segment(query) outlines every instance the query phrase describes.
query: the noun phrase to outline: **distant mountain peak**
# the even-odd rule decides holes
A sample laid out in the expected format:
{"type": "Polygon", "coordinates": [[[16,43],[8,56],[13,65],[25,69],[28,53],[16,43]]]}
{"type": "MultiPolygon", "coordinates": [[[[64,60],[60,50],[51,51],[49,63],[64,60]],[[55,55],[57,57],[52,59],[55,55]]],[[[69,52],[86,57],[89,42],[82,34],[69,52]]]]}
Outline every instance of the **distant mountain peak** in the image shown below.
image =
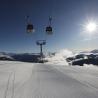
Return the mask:
{"type": "Polygon", "coordinates": [[[96,50],[92,50],[91,53],[98,53],[98,49],[94,49],[96,50]]]}

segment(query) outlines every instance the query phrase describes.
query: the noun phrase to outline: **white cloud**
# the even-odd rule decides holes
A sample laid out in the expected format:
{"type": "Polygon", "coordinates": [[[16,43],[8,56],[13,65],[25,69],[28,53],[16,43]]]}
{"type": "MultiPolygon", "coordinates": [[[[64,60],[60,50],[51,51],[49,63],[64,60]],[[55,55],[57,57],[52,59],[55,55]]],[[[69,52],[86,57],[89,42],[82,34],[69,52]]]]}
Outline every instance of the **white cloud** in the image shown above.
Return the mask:
{"type": "Polygon", "coordinates": [[[72,56],[74,54],[72,52],[67,49],[62,49],[64,50],[61,50],[55,54],[55,56],[45,58],[49,61],[48,63],[58,64],[63,65],[68,65],[67,60],[66,62],[66,58],[72,56]]]}

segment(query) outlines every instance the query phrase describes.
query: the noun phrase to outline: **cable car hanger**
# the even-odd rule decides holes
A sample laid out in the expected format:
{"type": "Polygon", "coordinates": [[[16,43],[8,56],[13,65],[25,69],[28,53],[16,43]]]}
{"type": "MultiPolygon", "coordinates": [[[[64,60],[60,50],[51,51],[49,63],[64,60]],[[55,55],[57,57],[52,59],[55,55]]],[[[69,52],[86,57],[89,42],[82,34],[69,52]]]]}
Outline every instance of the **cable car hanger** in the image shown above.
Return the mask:
{"type": "MultiPolygon", "coordinates": [[[[27,33],[31,33],[35,31],[34,28],[34,27],[29,18],[29,16],[27,16],[27,25],[26,29],[27,33]]],[[[51,24],[52,18],[53,17],[49,17],[49,23],[47,27],[46,28],[46,32],[48,35],[52,35],[53,33],[51,24]]]]}
{"type": "Polygon", "coordinates": [[[27,33],[31,33],[34,32],[34,27],[29,18],[29,16],[27,16],[27,28],[26,29],[27,33]]]}
{"type": "Polygon", "coordinates": [[[49,35],[53,34],[52,29],[51,23],[52,19],[52,17],[49,17],[49,24],[46,28],[46,33],[49,35]]]}

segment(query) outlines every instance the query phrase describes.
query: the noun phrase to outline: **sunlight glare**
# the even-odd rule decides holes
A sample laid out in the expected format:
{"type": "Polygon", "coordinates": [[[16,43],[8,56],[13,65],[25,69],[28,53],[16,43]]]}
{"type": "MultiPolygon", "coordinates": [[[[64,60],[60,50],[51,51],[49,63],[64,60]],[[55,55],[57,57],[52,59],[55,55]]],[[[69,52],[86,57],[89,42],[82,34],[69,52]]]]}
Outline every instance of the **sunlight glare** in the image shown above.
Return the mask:
{"type": "Polygon", "coordinates": [[[95,33],[95,32],[97,28],[97,27],[96,23],[92,22],[89,22],[86,26],[86,30],[87,32],[92,34],[95,33]]]}

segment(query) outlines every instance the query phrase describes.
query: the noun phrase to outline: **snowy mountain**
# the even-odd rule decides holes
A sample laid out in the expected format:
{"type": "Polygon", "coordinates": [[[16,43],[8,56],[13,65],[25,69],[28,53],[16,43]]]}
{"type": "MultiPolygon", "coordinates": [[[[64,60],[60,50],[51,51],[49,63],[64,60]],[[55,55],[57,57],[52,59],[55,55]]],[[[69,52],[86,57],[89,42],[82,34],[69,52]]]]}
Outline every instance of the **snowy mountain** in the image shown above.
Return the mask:
{"type": "Polygon", "coordinates": [[[29,62],[38,62],[38,58],[41,56],[39,54],[29,53],[20,53],[22,54],[12,53],[0,52],[0,60],[7,60],[12,61],[16,61],[29,62]]]}
{"type": "Polygon", "coordinates": [[[15,59],[12,57],[8,54],[4,52],[0,52],[0,60],[6,60],[13,61],[15,59]]]}
{"type": "Polygon", "coordinates": [[[91,53],[98,53],[98,49],[94,49],[96,50],[92,50],[91,53]]]}
{"type": "Polygon", "coordinates": [[[21,54],[15,54],[11,56],[17,61],[30,62],[38,62],[40,55],[41,54],[37,54],[31,53],[32,54],[28,53],[25,53],[21,54]]]}
{"type": "MultiPolygon", "coordinates": [[[[67,49],[64,49],[57,52],[51,53],[49,53],[49,54],[45,56],[44,60],[48,62],[49,63],[55,64],[59,64],[68,65],[70,61],[77,61],[77,59],[80,60],[85,58],[98,58],[98,50],[96,49],[89,52],[88,51],[86,52],[74,53],[71,51],[67,49]]],[[[30,53],[20,53],[22,54],[12,53],[0,52],[0,60],[6,60],[15,61],[30,62],[36,62],[34,63],[39,62],[40,54],[30,53]]],[[[95,62],[97,59],[93,59],[95,60],[91,60],[95,62]]],[[[82,61],[83,62],[85,61],[82,60],[82,61]]],[[[96,64],[98,63],[93,63],[96,64]]],[[[80,62],[82,62],[80,61],[78,61],[80,62]]],[[[87,60],[86,62],[88,62],[87,60]]]]}
{"type": "Polygon", "coordinates": [[[96,65],[98,66],[98,50],[96,49],[97,50],[93,50],[89,52],[81,52],[77,54],[72,57],[70,57],[66,59],[69,64],[72,65],[78,65],[83,66],[85,64],[89,64],[87,65],[91,64],[96,65]]]}

